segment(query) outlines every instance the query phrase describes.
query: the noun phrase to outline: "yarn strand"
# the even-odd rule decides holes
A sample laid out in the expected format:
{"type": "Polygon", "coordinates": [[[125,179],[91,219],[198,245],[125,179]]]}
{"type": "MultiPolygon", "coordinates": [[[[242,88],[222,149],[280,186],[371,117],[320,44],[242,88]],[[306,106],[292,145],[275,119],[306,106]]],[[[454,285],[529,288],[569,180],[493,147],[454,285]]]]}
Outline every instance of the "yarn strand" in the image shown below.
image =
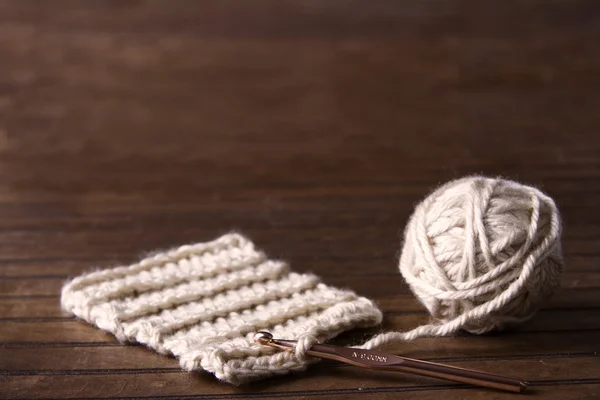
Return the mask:
{"type": "Polygon", "coordinates": [[[404,247],[399,264],[399,269],[412,291],[434,318],[433,322],[406,332],[389,332],[378,335],[357,347],[365,349],[377,348],[393,342],[411,340],[423,337],[438,337],[451,335],[463,330],[477,334],[509,328],[525,321],[532,317],[537,309],[551,296],[558,286],[563,264],[560,242],[561,226],[559,213],[553,199],[534,188],[511,181],[474,176],[451,182],[438,189],[417,207],[405,231],[404,247]]]}

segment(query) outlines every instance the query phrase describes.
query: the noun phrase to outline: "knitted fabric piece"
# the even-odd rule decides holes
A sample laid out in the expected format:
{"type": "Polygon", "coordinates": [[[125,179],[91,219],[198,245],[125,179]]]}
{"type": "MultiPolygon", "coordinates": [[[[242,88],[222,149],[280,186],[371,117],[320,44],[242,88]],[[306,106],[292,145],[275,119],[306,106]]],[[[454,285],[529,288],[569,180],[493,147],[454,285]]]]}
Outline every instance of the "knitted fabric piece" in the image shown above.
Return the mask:
{"type": "Polygon", "coordinates": [[[121,341],[142,343],[161,353],[174,355],[179,358],[182,369],[191,370],[205,369],[220,379],[234,384],[305,369],[315,359],[304,357],[300,348],[296,353],[281,351],[253,343],[253,335],[260,330],[268,330],[276,337],[282,338],[324,341],[353,328],[374,326],[381,322],[382,314],[371,301],[352,292],[325,285],[315,275],[292,273],[284,262],[269,260],[264,253],[255,250],[253,243],[241,235],[232,233],[210,242],[184,246],[162,253],[157,253],[135,264],[86,274],[72,280],[63,287],[61,300],[63,309],[92,324],[115,335],[121,341]]]}

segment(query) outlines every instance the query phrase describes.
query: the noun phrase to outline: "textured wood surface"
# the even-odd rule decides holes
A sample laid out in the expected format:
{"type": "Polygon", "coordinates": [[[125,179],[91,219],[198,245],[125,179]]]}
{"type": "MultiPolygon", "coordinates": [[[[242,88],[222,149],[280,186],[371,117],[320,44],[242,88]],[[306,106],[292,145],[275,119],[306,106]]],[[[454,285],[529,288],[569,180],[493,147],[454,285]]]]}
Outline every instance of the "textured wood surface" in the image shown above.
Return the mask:
{"type": "MultiPolygon", "coordinates": [[[[555,198],[564,216],[566,269],[561,290],[538,316],[517,333],[421,340],[396,345],[392,351],[405,355],[522,377],[532,382],[530,398],[588,399],[600,394],[600,97],[600,4],[595,1],[341,1],[271,0],[241,1],[20,1],[0,1],[0,398],[268,398],[412,399],[513,398],[517,396],[406,375],[366,371],[325,361],[304,373],[237,388],[217,382],[210,374],[181,372],[175,360],[138,346],[123,346],[106,334],[61,313],[58,293],[65,279],[91,269],[129,263],[150,251],[210,239],[231,230],[243,231],[272,256],[288,260],[296,271],[314,271],[330,284],[349,288],[378,301],[386,315],[383,329],[409,329],[427,320],[427,315],[410,294],[395,267],[402,231],[414,205],[439,183],[468,174],[500,175],[538,186],[555,198]]],[[[344,342],[361,341],[375,330],[344,335],[344,342]]]]}

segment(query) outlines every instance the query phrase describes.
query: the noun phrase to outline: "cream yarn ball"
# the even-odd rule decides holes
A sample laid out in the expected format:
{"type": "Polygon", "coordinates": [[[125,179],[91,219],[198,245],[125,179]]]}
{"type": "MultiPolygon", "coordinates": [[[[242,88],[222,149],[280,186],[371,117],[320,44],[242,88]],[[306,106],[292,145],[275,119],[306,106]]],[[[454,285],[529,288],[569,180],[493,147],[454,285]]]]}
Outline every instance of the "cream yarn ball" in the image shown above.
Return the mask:
{"type": "Polygon", "coordinates": [[[479,177],[469,177],[444,184],[418,205],[406,228],[404,245],[399,265],[400,271],[414,293],[435,319],[442,324],[454,323],[449,329],[459,328],[478,334],[505,328],[529,319],[535,312],[554,292],[558,286],[563,264],[560,242],[561,224],[557,207],[552,199],[537,189],[508,180],[479,177]]]}
{"type": "Polygon", "coordinates": [[[560,241],[561,225],[559,213],[553,200],[537,189],[507,180],[473,176],[449,182],[436,190],[417,206],[405,230],[405,238],[399,265],[400,271],[413,292],[433,317],[433,322],[407,332],[390,332],[375,337],[360,347],[371,348],[396,340],[408,340],[424,336],[444,336],[463,330],[478,334],[510,327],[531,318],[535,312],[555,291],[558,286],[563,264],[560,241]]]}

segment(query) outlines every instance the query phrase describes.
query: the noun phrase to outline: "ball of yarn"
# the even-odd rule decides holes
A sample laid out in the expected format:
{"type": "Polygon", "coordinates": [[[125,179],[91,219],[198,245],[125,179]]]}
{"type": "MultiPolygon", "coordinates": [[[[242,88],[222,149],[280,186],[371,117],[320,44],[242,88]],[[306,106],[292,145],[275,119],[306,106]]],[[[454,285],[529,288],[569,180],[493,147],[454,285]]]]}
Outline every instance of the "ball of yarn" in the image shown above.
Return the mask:
{"type": "Polygon", "coordinates": [[[557,289],[563,265],[560,242],[561,224],[559,213],[553,200],[537,189],[511,181],[474,176],[452,181],[439,188],[417,206],[406,228],[404,245],[399,264],[400,271],[413,292],[434,318],[436,323],[415,329],[411,336],[442,336],[461,329],[478,334],[511,327],[530,318],[535,312],[557,289]]]}

